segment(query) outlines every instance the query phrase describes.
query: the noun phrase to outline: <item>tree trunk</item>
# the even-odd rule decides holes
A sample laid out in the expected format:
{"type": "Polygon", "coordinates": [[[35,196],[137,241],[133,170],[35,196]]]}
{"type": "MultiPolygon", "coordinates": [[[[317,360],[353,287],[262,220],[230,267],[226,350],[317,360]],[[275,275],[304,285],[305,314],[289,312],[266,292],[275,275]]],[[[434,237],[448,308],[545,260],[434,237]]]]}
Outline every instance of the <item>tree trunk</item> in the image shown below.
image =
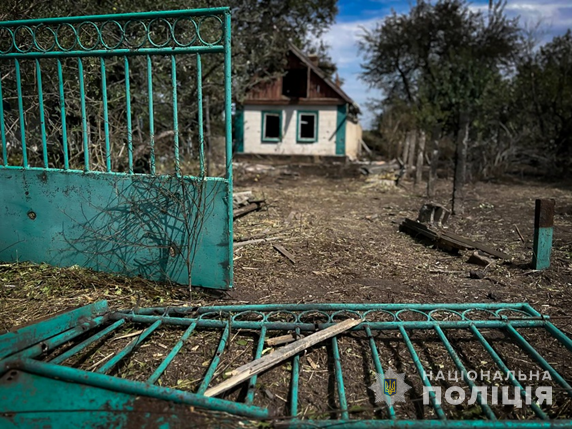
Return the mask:
{"type": "Polygon", "coordinates": [[[407,162],[409,158],[410,142],[410,136],[408,131],[405,135],[405,138],[403,143],[403,147],[402,158],[403,166],[406,170],[407,166],[407,162]]]}
{"type": "Polygon", "coordinates": [[[416,171],[414,183],[414,186],[416,186],[422,182],[422,177],[424,158],[425,153],[426,135],[424,130],[420,130],[418,134],[418,151],[417,156],[416,171]]]}
{"type": "Polygon", "coordinates": [[[415,131],[411,131],[407,134],[409,134],[410,145],[409,152],[409,158],[407,162],[407,165],[406,176],[411,176],[412,174],[413,167],[415,162],[416,142],[416,135],[415,131]]]}
{"type": "Polygon", "coordinates": [[[432,152],[430,168],[428,180],[427,185],[427,197],[433,197],[435,194],[435,181],[437,177],[437,170],[439,159],[439,150],[440,130],[438,127],[434,127],[432,134],[432,152]]]}
{"type": "Polygon", "coordinates": [[[462,214],[464,211],[464,186],[466,178],[466,165],[469,130],[469,119],[467,113],[462,113],[460,117],[459,130],[457,135],[455,159],[455,170],[453,187],[452,210],[452,215],[462,214]]]}

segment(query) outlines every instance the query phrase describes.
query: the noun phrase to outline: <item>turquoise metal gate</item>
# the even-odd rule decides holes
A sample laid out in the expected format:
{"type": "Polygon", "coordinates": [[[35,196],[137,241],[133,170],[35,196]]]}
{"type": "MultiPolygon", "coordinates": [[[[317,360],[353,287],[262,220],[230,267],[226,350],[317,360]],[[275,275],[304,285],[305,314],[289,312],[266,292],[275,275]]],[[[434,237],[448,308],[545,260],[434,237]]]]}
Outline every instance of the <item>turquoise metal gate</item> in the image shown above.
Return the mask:
{"type": "Polygon", "coordinates": [[[339,427],[356,428],[571,428],[569,405],[572,396],[570,358],[572,340],[527,303],[463,304],[288,304],[148,308],[111,312],[104,300],[0,336],[0,427],[34,427],[45,426],[111,427],[150,427],[238,427],[249,422],[229,422],[230,417],[217,417],[208,424],[188,415],[190,406],[254,420],[270,420],[295,428],[339,427]],[[272,351],[268,338],[307,335],[350,318],[362,323],[282,362],[217,397],[208,396],[208,388],[223,382],[231,371],[272,351]],[[370,385],[389,374],[393,367],[406,374],[405,382],[412,388],[400,403],[379,402],[372,394],[370,385]],[[448,391],[455,391],[466,400],[447,402],[448,391]],[[454,371],[455,380],[446,376],[454,371]],[[550,396],[538,394],[552,390],[550,396]],[[173,408],[176,403],[187,407],[173,408]]]}
{"type": "Polygon", "coordinates": [[[44,262],[60,266],[78,265],[100,270],[219,289],[232,287],[232,186],[231,153],[230,13],[228,8],[209,9],[0,22],[0,138],[2,145],[2,164],[0,168],[0,260],[44,262]],[[226,140],[226,163],[221,177],[207,177],[205,162],[203,95],[220,87],[218,113],[226,140]]]}

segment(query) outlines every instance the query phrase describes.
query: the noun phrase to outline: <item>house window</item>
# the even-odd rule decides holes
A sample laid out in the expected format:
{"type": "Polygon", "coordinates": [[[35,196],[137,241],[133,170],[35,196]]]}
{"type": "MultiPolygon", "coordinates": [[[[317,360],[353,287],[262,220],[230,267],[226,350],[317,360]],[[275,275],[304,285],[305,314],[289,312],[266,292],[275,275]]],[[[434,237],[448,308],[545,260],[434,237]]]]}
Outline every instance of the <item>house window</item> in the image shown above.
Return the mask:
{"type": "Polygon", "coordinates": [[[318,111],[298,111],[297,142],[300,143],[315,143],[318,139],[318,111]]]}
{"type": "Polygon", "coordinates": [[[280,142],[282,137],[282,115],[281,111],[262,111],[262,142],[275,143],[280,142]]]}

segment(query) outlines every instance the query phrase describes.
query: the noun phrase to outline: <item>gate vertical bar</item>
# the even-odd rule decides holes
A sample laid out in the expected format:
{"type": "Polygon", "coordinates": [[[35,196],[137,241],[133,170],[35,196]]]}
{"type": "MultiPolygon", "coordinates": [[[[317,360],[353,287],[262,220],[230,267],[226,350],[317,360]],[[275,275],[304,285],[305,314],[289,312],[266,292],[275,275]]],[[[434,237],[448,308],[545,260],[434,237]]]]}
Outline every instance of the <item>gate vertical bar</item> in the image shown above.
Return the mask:
{"type": "Polygon", "coordinates": [[[0,73],[0,135],[2,146],[3,165],[8,166],[7,144],[5,131],[4,114],[4,110],[3,103],[4,105],[2,90],[2,84],[1,71],[0,73]]]}
{"type": "Polygon", "coordinates": [[[229,242],[229,253],[228,266],[230,278],[229,285],[232,285],[233,268],[234,261],[233,260],[233,195],[232,152],[232,123],[231,118],[232,114],[231,97],[231,22],[230,10],[225,11],[224,58],[225,102],[225,125],[226,147],[226,176],[228,188],[227,200],[228,220],[229,242]]]}
{"type": "Polygon", "coordinates": [[[79,86],[80,84],[80,96],[82,116],[83,147],[84,151],[84,169],[86,172],[90,170],[89,163],[89,139],[87,126],[86,109],[85,92],[84,75],[84,71],[82,58],[78,58],[79,86]]]}
{"type": "Polygon", "coordinates": [[[40,63],[38,59],[36,59],[35,62],[36,67],[39,104],[40,119],[41,135],[42,143],[43,159],[44,167],[48,169],[48,160],[47,147],[46,134],[44,104],[43,92],[42,83],[42,76],[41,72],[40,63]]]}
{"type": "MultiPolygon", "coordinates": [[[[254,361],[260,358],[262,354],[264,348],[264,344],[266,335],[266,327],[262,325],[259,335],[259,340],[257,346],[256,353],[255,351],[254,361]]],[[[256,383],[257,379],[257,375],[255,375],[249,380],[248,391],[245,400],[245,404],[252,404],[254,397],[256,383]]]]}
{"type": "Polygon", "coordinates": [[[20,63],[17,58],[15,61],[15,68],[17,88],[18,100],[19,115],[21,136],[21,141],[23,157],[23,167],[27,168],[29,167],[28,163],[25,133],[25,122],[23,104],[23,98],[21,82],[20,63]]]}
{"type": "Polygon", "coordinates": [[[133,139],[132,126],[131,99],[130,86],[129,64],[129,60],[127,56],[124,57],[125,77],[126,105],[127,127],[127,134],[128,156],[128,169],[130,174],[133,174],[133,144],[132,137],[133,139]]]}
{"type": "Polygon", "coordinates": [[[67,136],[66,117],[65,99],[64,90],[64,86],[62,64],[60,58],[57,61],[58,76],[60,107],[62,126],[62,142],[64,158],[64,169],[67,170],[69,169],[69,157],[67,136]]]}
{"type": "Polygon", "coordinates": [[[204,143],[203,120],[203,103],[202,80],[202,63],[200,54],[196,54],[197,70],[197,88],[198,110],[198,120],[199,142],[199,150],[200,172],[200,176],[202,179],[205,175],[204,150],[204,143]]]}
{"type": "Polygon", "coordinates": [[[153,176],[155,173],[155,145],[154,124],[153,101],[153,92],[152,69],[152,63],[151,56],[147,54],[147,69],[148,91],[149,120],[150,146],[150,171],[153,176]]]}
{"type": "Polygon", "coordinates": [[[102,56],[100,59],[101,73],[101,78],[103,105],[104,124],[105,146],[105,157],[106,171],[111,173],[111,165],[110,142],[109,129],[108,106],[107,88],[106,73],[105,60],[102,56]]]}
{"type": "Polygon", "coordinates": [[[173,118],[174,140],[175,173],[179,177],[181,173],[180,169],[179,150],[179,135],[178,114],[177,77],[176,62],[176,58],[173,54],[171,57],[172,91],[173,105],[173,118]]]}

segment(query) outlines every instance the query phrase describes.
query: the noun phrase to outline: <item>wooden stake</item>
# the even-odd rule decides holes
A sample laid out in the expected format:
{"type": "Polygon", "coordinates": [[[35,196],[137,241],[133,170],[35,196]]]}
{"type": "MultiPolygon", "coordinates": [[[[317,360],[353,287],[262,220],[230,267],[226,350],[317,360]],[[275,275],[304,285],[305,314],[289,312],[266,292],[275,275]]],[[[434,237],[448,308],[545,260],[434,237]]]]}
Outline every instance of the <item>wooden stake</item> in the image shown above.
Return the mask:
{"type": "Polygon", "coordinates": [[[207,390],[203,395],[209,397],[216,396],[247,380],[253,376],[269,369],[275,365],[303,351],[312,346],[352,328],[361,323],[361,319],[348,319],[343,321],[295,342],[283,347],[268,355],[240,367],[231,372],[232,377],[213,387],[207,390]]]}
{"type": "Polygon", "coordinates": [[[532,268],[536,270],[542,270],[548,268],[550,265],[550,257],[552,245],[555,201],[553,200],[545,200],[537,199],[536,202],[534,229],[533,256],[532,263],[532,268]]]}

